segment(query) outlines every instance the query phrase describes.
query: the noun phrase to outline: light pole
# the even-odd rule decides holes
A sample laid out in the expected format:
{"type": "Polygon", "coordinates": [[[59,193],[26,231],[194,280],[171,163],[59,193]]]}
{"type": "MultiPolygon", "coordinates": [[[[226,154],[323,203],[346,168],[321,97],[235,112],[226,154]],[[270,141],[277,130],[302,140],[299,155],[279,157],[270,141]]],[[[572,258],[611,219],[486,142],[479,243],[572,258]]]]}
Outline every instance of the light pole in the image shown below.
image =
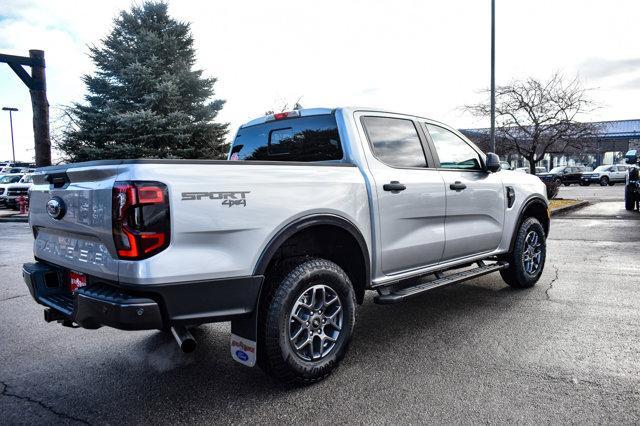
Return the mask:
{"type": "Polygon", "coordinates": [[[12,149],[13,161],[15,164],[16,158],[15,160],[15,155],[14,138],[13,133],[12,116],[12,112],[17,112],[18,110],[17,108],[11,107],[3,107],[2,110],[4,111],[8,111],[9,113],[10,119],[11,139],[12,149]]]}
{"type": "Polygon", "coordinates": [[[490,116],[491,123],[490,136],[490,152],[495,152],[496,147],[495,144],[495,0],[491,0],[491,102],[491,107],[490,116]]]}

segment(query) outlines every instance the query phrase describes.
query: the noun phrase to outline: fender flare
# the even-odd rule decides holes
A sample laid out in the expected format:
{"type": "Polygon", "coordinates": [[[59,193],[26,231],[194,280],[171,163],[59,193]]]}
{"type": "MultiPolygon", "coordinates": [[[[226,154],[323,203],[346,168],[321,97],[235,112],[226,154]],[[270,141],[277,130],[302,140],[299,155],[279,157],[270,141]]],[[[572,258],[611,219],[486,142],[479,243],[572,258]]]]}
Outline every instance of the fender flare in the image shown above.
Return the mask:
{"type": "MultiPolygon", "coordinates": [[[[303,230],[314,226],[323,225],[329,225],[338,227],[348,232],[357,242],[363,256],[365,268],[365,279],[370,281],[371,261],[367,244],[359,229],[350,221],[340,216],[329,214],[313,214],[295,220],[285,226],[275,234],[263,250],[255,266],[253,275],[264,275],[270,262],[277,251],[286,240],[297,233],[303,230]]],[[[368,284],[365,282],[365,289],[368,284]]]]}
{"type": "MultiPolygon", "coordinates": [[[[517,231],[520,226],[523,222],[523,213],[530,207],[535,204],[540,204],[546,211],[548,208],[548,204],[542,197],[538,196],[533,196],[524,203],[520,208],[518,214],[518,218],[515,226],[513,230],[509,247],[509,252],[512,252],[514,247],[517,235],[517,231]]],[[[550,224],[546,227],[546,231],[547,237],[549,233],[550,224]]]]}
{"type": "MultiPolygon", "coordinates": [[[[336,215],[326,214],[317,214],[303,217],[293,221],[285,226],[275,234],[263,250],[258,260],[254,269],[254,276],[264,276],[268,266],[274,255],[284,242],[289,238],[299,232],[310,227],[320,225],[329,225],[336,226],[346,231],[353,236],[358,243],[364,259],[365,271],[365,280],[369,281],[371,279],[370,272],[370,265],[371,261],[365,240],[359,230],[353,223],[346,219],[336,215]]],[[[233,335],[246,339],[254,345],[256,345],[258,338],[259,307],[264,283],[263,279],[260,288],[256,304],[252,313],[248,316],[236,318],[231,321],[231,331],[233,335]]],[[[363,294],[368,284],[366,281],[363,285],[363,294]]]]}

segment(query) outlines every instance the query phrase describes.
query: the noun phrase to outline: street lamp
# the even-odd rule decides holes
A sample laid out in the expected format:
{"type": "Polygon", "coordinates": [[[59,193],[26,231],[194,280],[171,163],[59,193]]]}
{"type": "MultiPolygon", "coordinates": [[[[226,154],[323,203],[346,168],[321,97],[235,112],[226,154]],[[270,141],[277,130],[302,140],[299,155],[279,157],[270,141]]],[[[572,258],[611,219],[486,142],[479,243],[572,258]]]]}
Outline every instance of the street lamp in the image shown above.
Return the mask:
{"type": "Polygon", "coordinates": [[[490,132],[490,152],[496,152],[495,139],[495,0],[491,0],[491,96],[490,117],[491,121],[490,132]]]}
{"type": "Polygon", "coordinates": [[[15,163],[16,160],[15,157],[14,138],[13,133],[12,116],[12,112],[17,112],[18,110],[17,108],[11,107],[3,107],[2,110],[4,111],[8,111],[9,113],[10,119],[11,139],[12,146],[13,162],[15,163]]]}

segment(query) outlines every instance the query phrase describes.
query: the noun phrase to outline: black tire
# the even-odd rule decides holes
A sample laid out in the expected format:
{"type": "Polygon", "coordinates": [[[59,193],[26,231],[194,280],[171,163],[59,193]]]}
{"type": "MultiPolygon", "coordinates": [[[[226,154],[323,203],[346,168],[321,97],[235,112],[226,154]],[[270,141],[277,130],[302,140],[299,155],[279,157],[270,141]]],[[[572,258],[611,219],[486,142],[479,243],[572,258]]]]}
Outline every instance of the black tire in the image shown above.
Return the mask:
{"type": "Polygon", "coordinates": [[[564,183],[564,186],[569,186],[572,184],[568,183],[564,183]]]}
{"type": "Polygon", "coordinates": [[[584,186],[585,185],[586,186],[590,186],[590,182],[585,182],[584,186]]]}
{"type": "MultiPolygon", "coordinates": [[[[274,280],[268,283],[269,292],[261,302],[257,357],[258,365],[269,375],[283,383],[304,385],[315,383],[329,376],[346,354],[352,335],[355,319],[355,294],[348,276],[336,263],[320,258],[302,258],[287,262],[273,274],[274,280]],[[296,322],[290,317],[295,305],[307,293],[308,289],[319,285],[327,287],[338,296],[342,312],[341,328],[338,333],[335,342],[327,342],[332,348],[315,360],[305,360],[290,344],[290,331],[296,322]]],[[[320,336],[311,338],[312,348],[305,349],[313,351],[320,336]]],[[[324,340],[318,347],[321,354],[324,349],[324,340]]],[[[312,336],[312,332],[304,331],[303,336],[312,336]]],[[[326,325],[321,327],[324,337],[326,325]]],[[[311,322],[307,321],[307,327],[299,327],[308,329],[311,322]]]]}
{"type": "Polygon", "coordinates": [[[609,183],[609,178],[606,176],[604,176],[600,178],[600,185],[603,186],[607,186],[609,183]]]}
{"type": "Polygon", "coordinates": [[[625,189],[625,208],[627,211],[631,211],[635,210],[635,201],[633,192],[632,192],[628,186],[626,186],[625,189]]]}
{"type": "Polygon", "coordinates": [[[530,217],[524,220],[518,229],[514,246],[513,251],[503,258],[509,262],[509,268],[500,271],[502,277],[505,282],[512,287],[517,288],[528,288],[534,286],[539,279],[543,271],[546,257],[546,239],[543,227],[536,218],[530,217]],[[541,255],[538,268],[533,273],[529,273],[525,267],[526,241],[531,231],[537,234],[541,247],[540,251],[541,255]]]}

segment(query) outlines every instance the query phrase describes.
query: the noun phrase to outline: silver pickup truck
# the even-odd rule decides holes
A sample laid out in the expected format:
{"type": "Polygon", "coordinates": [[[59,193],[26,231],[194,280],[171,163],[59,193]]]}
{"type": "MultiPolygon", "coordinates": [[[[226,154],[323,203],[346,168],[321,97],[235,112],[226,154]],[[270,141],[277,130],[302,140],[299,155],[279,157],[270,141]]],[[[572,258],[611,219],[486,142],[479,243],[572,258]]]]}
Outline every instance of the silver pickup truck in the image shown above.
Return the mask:
{"type": "Polygon", "coordinates": [[[124,330],[158,329],[172,332],[183,351],[193,351],[197,345],[188,328],[205,323],[231,321],[231,357],[248,367],[257,364],[274,377],[289,383],[311,383],[327,376],[345,355],[352,336],[357,304],[363,303],[366,290],[376,291],[375,303],[392,304],[437,288],[498,271],[510,287],[527,288],[536,284],[544,268],[549,220],[545,186],[536,176],[501,170],[498,156],[484,153],[457,131],[441,123],[416,116],[363,109],[303,109],[259,118],[240,126],[226,161],[198,160],[112,160],[40,168],[33,177],[29,223],[33,230],[35,262],[23,265],[23,277],[34,299],[45,307],[45,321],[86,328],[113,327],[124,330]]]}

